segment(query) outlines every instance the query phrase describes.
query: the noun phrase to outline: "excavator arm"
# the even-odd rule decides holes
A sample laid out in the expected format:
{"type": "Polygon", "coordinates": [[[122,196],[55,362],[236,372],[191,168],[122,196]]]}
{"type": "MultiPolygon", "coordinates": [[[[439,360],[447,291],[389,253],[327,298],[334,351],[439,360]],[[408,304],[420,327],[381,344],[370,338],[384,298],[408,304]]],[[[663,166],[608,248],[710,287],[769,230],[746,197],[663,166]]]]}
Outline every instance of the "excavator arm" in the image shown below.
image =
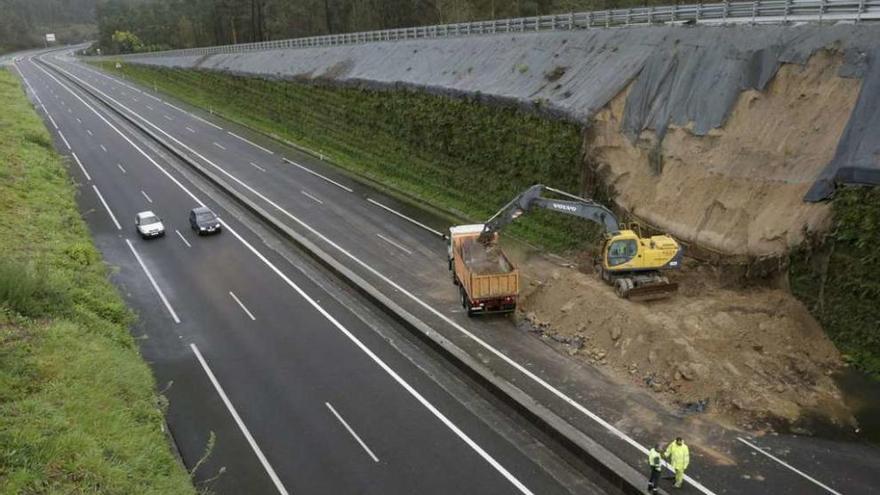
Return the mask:
{"type": "Polygon", "coordinates": [[[583,198],[539,184],[530,187],[506,205],[487,221],[479,238],[480,241],[486,243],[491,241],[496,233],[523,214],[534,208],[543,208],[574,216],[580,217],[603,226],[606,232],[612,233],[618,231],[620,227],[616,216],[606,207],[591,200],[583,198]],[[546,191],[561,196],[567,199],[558,199],[546,198],[541,195],[546,191]]]}

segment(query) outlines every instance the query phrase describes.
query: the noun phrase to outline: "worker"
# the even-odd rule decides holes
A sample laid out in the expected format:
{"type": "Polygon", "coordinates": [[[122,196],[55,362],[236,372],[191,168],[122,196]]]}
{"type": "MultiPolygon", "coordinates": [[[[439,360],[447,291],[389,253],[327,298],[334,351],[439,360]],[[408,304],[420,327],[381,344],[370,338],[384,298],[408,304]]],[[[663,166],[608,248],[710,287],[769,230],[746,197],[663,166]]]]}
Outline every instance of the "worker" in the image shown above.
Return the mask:
{"type": "Polygon", "coordinates": [[[683,441],[681,437],[676,437],[675,441],[670,443],[667,447],[665,452],[665,456],[675,473],[675,478],[674,487],[681,488],[683,483],[684,473],[688,466],[689,462],[689,448],[683,441]]]}
{"type": "Polygon", "coordinates": [[[653,494],[658,494],[658,486],[662,471],[662,460],[660,444],[656,444],[648,451],[648,462],[650,470],[648,489],[648,493],[653,494]]]}

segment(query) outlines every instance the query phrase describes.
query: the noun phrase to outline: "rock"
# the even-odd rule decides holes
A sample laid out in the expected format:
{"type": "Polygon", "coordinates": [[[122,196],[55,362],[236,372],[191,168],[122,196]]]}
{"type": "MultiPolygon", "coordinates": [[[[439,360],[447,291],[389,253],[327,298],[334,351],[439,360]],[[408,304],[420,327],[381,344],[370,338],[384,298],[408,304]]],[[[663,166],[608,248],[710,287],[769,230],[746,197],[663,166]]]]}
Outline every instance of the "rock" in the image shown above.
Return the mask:
{"type": "Polygon", "coordinates": [[[611,338],[613,341],[617,341],[621,336],[622,335],[622,331],[620,327],[612,327],[609,331],[611,338]]]}
{"type": "Polygon", "coordinates": [[[682,376],[679,370],[676,370],[674,374],[674,380],[679,381],[682,379],[682,376]]]}
{"type": "Polygon", "coordinates": [[[567,313],[574,309],[576,302],[577,301],[573,299],[571,300],[570,300],[561,307],[560,310],[563,313],[567,313]]]}
{"type": "Polygon", "coordinates": [[[679,366],[677,371],[681,377],[688,381],[692,381],[697,378],[697,374],[693,365],[688,363],[679,366]]]}
{"type": "Polygon", "coordinates": [[[584,340],[581,336],[576,336],[569,339],[569,344],[573,347],[578,350],[584,347],[584,340]]]}
{"type": "Polygon", "coordinates": [[[605,359],[607,355],[606,351],[602,350],[598,350],[596,354],[596,359],[600,360],[600,361],[605,359]]]}
{"type": "Polygon", "coordinates": [[[651,364],[655,364],[657,359],[657,355],[655,350],[651,349],[648,354],[647,358],[649,363],[651,364]]]}
{"type": "Polygon", "coordinates": [[[570,347],[567,351],[569,355],[573,356],[579,353],[579,347],[570,347]]]}
{"type": "Polygon", "coordinates": [[[763,353],[764,347],[763,345],[753,345],[752,347],[754,351],[758,352],[759,353],[763,353]]]}
{"type": "Polygon", "coordinates": [[[531,323],[535,323],[537,316],[535,312],[531,311],[526,313],[525,318],[525,319],[531,323]]]}
{"type": "Polygon", "coordinates": [[[559,271],[555,270],[552,273],[551,278],[554,280],[559,280],[561,277],[561,275],[559,271]]]}
{"type": "Polygon", "coordinates": [[[780,393],[784,393],[786,389],[784,385],[780,384],[778,384],[775,389],[777,393],[782,394],[780,393]]]}

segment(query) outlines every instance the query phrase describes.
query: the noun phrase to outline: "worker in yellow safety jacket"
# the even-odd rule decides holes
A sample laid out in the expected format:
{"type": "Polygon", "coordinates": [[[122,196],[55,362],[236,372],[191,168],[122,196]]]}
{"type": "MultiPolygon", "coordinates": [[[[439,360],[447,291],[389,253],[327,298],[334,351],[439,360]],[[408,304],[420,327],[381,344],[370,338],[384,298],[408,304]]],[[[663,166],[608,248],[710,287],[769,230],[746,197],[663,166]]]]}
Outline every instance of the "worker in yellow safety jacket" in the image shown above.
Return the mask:
{"type": "Polygon", "coordinates": [[[670,443],[667,447],[664,455],[671,466],[674,470],[675,474],[675,480],[674,487],[681,488],[683,481],[685,471],[689,464],[689,448],[683,441],[681,437],[676,437],[675,441],[670,443]]]}
{"type": "Polygon", "coordinates": [[[661,448],[659,444],[655,444],[650,450],[648,454],[648,462],[650,470],[648,488],[648,492],[651,494],[657,494],[659,490],[659,482],[662,471],[662,457],[660,452],[661,448]]]}

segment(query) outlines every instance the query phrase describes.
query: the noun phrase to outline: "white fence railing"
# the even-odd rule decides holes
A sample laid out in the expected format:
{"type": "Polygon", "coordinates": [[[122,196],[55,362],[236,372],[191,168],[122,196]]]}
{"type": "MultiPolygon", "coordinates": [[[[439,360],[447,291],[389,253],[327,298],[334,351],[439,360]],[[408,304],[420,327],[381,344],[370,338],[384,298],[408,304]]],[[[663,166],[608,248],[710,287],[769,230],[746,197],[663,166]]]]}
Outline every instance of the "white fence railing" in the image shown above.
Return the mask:
{"type": "Polygon", "coordinates": [[[339,34],[261,42],[133,54],[123,56],[130,59],[160,56],[199,56],[223,53],[235,53],[292,48],[323,47],[386,41],[434,38],[442,38],[505,33],[576,30],[640,25],[697,23],[702,24],[748,24],[806,22],[857,22],[880,19],[880,0],[755,0],[748,2],[732,2],[633,8],[472,22],[339,34]]]}

